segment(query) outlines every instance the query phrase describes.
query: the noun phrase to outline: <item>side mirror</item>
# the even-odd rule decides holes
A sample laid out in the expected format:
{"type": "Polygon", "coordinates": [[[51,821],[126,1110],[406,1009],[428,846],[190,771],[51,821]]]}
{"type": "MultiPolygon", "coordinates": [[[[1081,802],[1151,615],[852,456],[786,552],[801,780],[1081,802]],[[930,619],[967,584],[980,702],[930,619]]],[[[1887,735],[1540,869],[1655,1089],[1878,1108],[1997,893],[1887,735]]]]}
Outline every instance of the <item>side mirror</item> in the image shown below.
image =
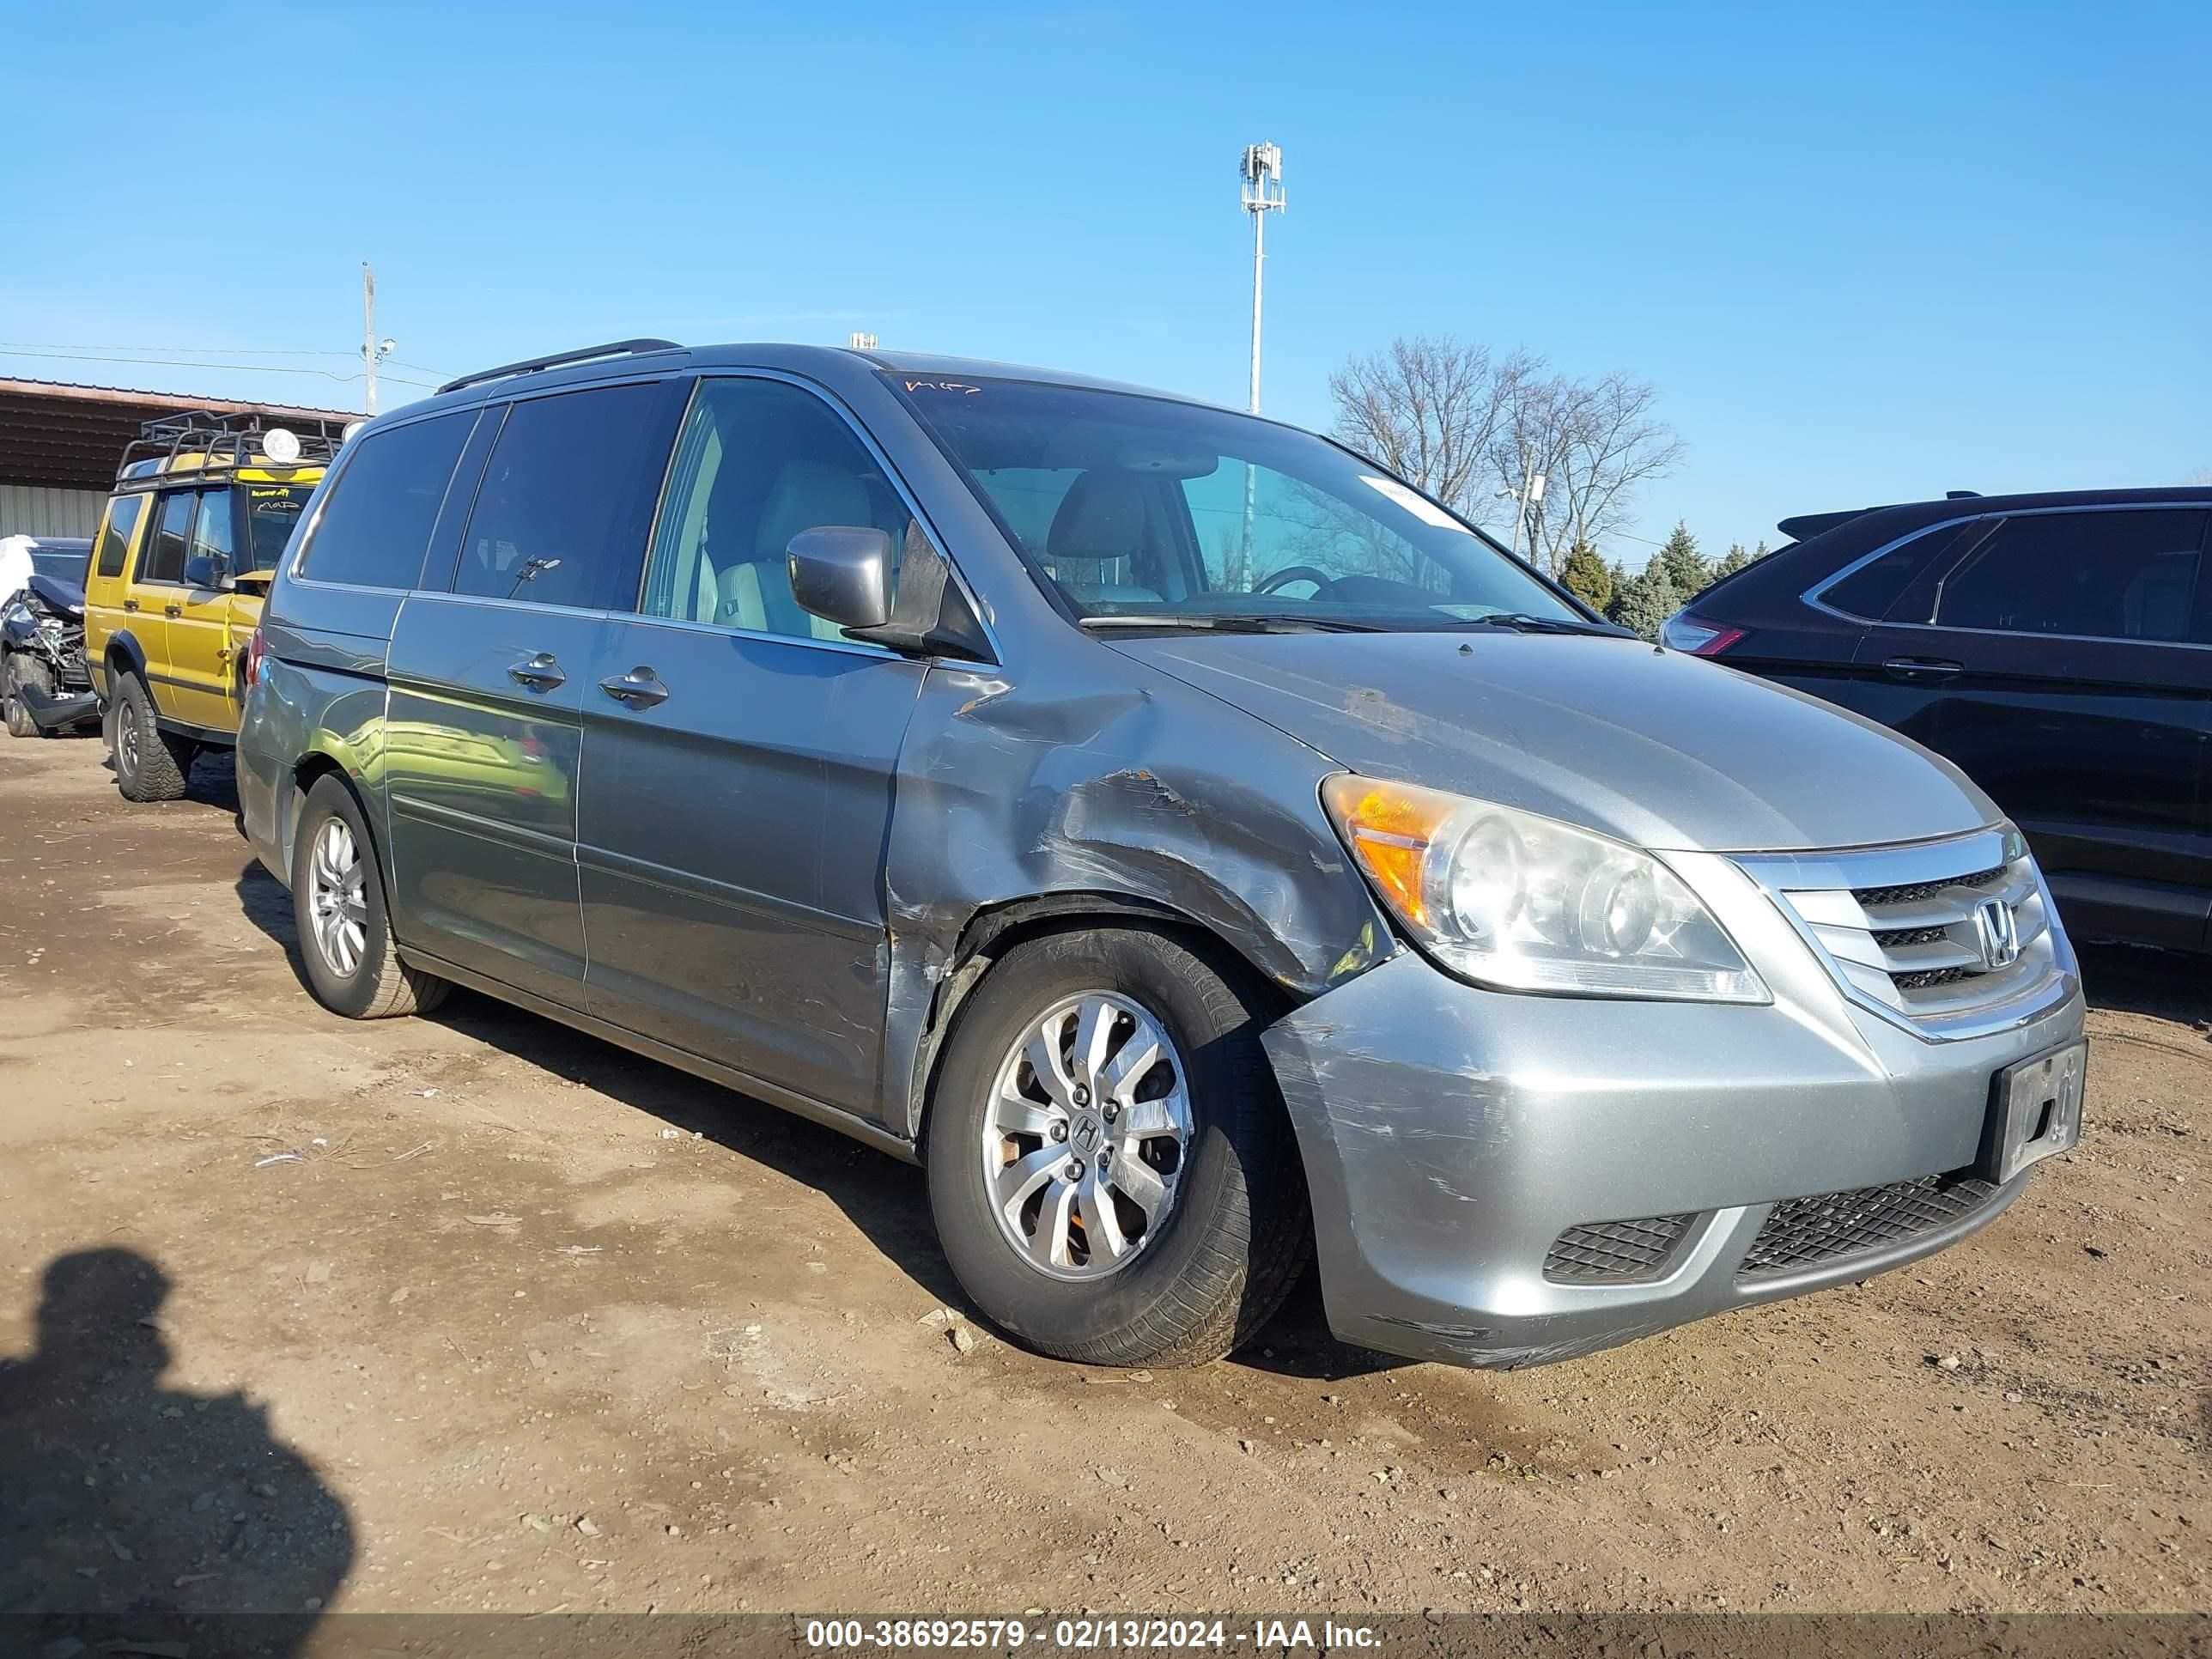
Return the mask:
{"type": "Polygon", "coordinates": [[[186,561],[183,573],[185,582],[192,588],[208,591],[228,591],[230,574],[227,562],[215,555],[195,555],[186,561]]]}
{"type": "Polygon", "coordinates": [[[890,585],[894,556],[891,538],[881,529],[825,525],[802,531],[787,545],[788,577],[794,599],[802,609],[848,629],[875,629],[886,623],[891,617],[890,585]]]}

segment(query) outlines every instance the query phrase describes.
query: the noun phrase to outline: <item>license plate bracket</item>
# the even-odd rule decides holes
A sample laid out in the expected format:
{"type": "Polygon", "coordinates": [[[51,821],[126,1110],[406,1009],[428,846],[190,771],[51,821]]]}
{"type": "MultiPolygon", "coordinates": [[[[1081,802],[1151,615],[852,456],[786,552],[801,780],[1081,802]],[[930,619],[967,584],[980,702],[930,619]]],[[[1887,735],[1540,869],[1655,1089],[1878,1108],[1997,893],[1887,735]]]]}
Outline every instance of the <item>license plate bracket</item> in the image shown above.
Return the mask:
{"type": "Polygon", "coordinates": [[[1981,1155],[1975,1172],[1981,1178],[2002,1186],[2037,1162],[2078,1145],[2081,1133],[2087,1045],[2081,1039],[2007,1066],[1995,1073],[1981,1155]]]}

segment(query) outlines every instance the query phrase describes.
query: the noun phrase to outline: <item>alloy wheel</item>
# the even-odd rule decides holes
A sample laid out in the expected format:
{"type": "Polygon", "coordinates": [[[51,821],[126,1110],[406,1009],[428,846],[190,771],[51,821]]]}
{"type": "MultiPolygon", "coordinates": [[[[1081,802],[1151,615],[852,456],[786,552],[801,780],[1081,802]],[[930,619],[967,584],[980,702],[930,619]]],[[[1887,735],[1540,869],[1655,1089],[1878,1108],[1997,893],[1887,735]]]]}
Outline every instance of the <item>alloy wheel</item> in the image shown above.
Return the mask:
{"type": "Polygon", "coordinates": [[[327,818],[316,833],[310,866],[309,914],[315,943],[326,964],[341,977],[350,977],[359,966],[366,948],[368,916],[364,890],[366,867],[352,830],[342,817],[327,818]]]}
{"type": "Polygon", "coordinates": [[[1007,1240],[1027,1263],[1051,1278],[1075,1280],[1097,1279],[1127,1266],[1160,1231],[1172,1211],[1193,1132],[1185,1064],[1161,1021],[1135,1001],[1115,993],[1090,990],[1058,1000],[1012,1045],[999,1067],[980,1146],[991,1206],[1007,1240]]]}

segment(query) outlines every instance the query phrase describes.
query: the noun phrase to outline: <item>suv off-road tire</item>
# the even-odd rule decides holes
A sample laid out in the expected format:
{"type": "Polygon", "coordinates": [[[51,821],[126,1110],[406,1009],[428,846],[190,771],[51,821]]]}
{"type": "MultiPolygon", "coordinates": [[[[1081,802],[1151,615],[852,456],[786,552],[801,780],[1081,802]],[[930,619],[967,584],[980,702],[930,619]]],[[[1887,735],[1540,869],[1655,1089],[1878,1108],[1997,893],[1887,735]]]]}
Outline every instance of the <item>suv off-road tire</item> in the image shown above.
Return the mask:
{"type": "Polygon", "coordinates": [[[347,1018],[367,1020],[432,1012],[451,991],[451,982],[404,964],[393,947],[380,854],[355,796],[337,775],[329,773],[308,790],[295,832],[291,886],[299,946],[309,988],[324,1006],[347,1018]],[[313,861],[325,825],[335,820],[343,824],[358,858],[362,939],[358,957],[349,971],[340,971],[318,933],[314,908],[318,886],[313,861]]]}
{"type": "Polygon", "coordinates": [[[46,663],[12,650],[0,659],[0,696],[4,696],[5,724],[8,732],[13,737],[29,738],[42,735],[20,692],[26,684],[52,697],[55,688],[51,669],[46,663]]]}
{"type": "Polygon", "coordinates": [[[195,746],[190,740],[167,732],[160,727],[152,696],[143,681],[133,673],[118,674],[114,719],[114,763],[118,789],[126,799],[141,804],[175,800],[185,796],[195,746]]]}
{"type": "Polygon", "coordinates": [[[1313,1248],[1309,1200],[1292,1132],[1257,1032],[1267,1017],[1264,999],[1239,963],[1179,937],[1137,927],[1053,933],[1020,944],[996,962],[960,1011],[935,1083],[927,1118],[926,1158],[933,1215],[943,1248],[963,1287],[989,1320],[1025,1344],[1054,1357],[1094,1364],[1160,1366],[1211,1363],[1250,1340],[1281,1306],[1306,1267],[1313,1248]],[[1095,992],[1142,1007],[1180,1052],[1191,1133],[1171,1208],[1133,1257],[1101,1277],[1069,1281],[1051,1278],[1018,1252],[994,1211],[984,1151],[1002,1063],[1025,1032],[1066,999],[1095,992]]]}

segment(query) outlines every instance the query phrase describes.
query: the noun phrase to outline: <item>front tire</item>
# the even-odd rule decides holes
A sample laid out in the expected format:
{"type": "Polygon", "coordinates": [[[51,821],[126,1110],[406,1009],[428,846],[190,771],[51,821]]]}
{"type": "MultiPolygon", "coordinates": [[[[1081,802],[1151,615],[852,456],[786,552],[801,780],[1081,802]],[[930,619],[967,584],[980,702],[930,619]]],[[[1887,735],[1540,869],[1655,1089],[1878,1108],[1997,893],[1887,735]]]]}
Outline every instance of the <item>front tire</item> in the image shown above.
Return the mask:
{"type": "Polygon", "coordinates": [[[47,664],[11,650],[0,661],[0,698],[4,698],[4,723],[9,734],[21,738],[42,735],[21,694],[26,685],[50,697],[54,692],[54,680],[47,664]]]}
{"type": "Polygon", "coordinates": [[[967,1293],[993,1322],[1042,1352],[1082,1363],[1122,1365],[1201,1364],[1219,1358],[1254,1336],[1289,1294],[1311,1254],[1310,1224],[1303,1175],[1271,1068],[1257,1039],[1263,1004],[1243,973],[1161,932],[1117,928],[1049,934],[1015,947],[1000,959],[960,1012],[932,1095],[926,1152],[933,1210],[945,1254],[967,1293]]]}
{"type": "Polygon", "coordinates": [[[432,1011],[450,991],[449,982],[403,964],[392,945],[380,866],[374,842],[355,796],[337,775],[329,773],[309,789],[295,829],[291,883],[296,928],[309,988],[324,1007],[350,1018],[374,1019],[432,1011]]]}
{"type": "Polygon", "coordinates": [[[167,732],[160,726],[152,696],[144,683],[134,674],[125,674],[118,691],[115,714],[114,763],[118,788],[125,799],[138,804],[174,800],[184,797],[195,747],[190,740],[167,732]]]}

